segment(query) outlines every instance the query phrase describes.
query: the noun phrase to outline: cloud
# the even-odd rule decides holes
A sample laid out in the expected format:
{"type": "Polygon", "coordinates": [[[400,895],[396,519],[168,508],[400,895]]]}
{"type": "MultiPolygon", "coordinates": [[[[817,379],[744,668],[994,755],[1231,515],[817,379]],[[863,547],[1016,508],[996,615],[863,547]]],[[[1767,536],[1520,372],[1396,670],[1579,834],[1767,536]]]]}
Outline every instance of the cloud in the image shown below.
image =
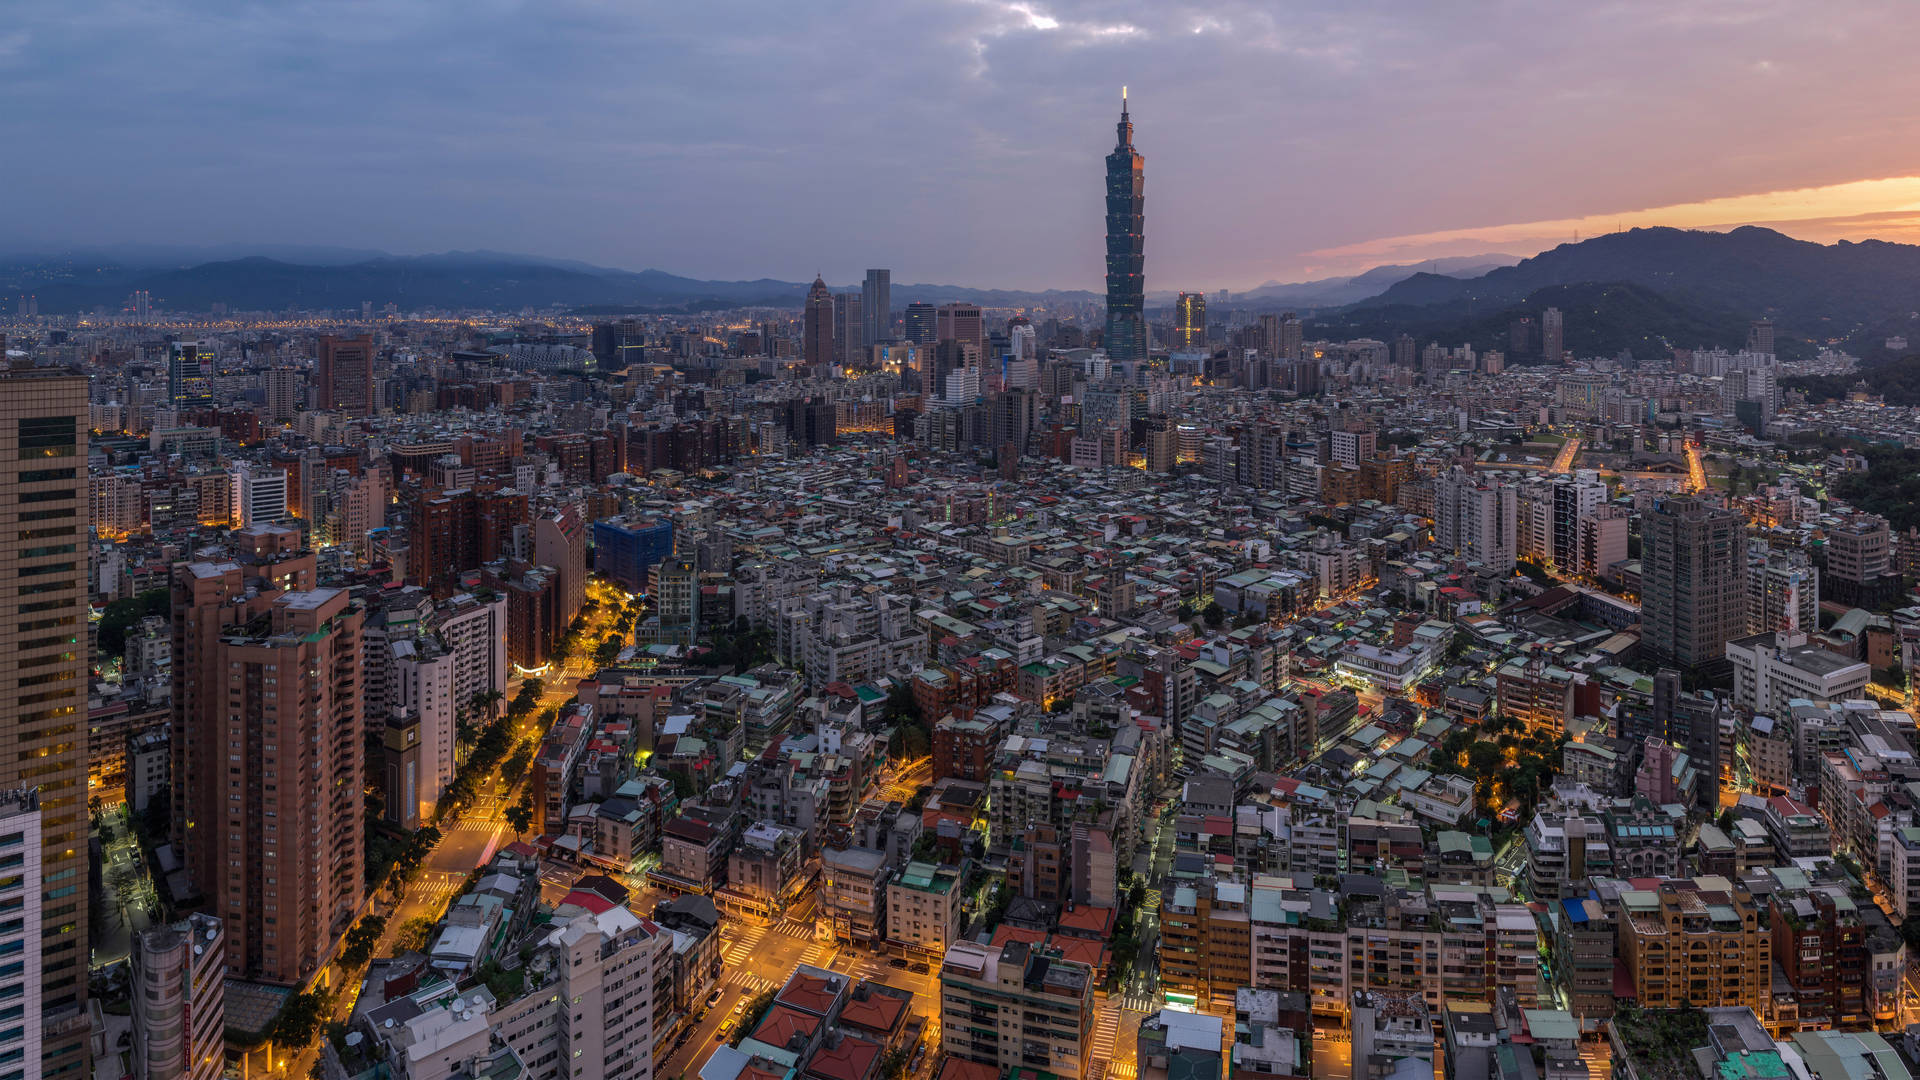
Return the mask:
{"type": "Polygon", "coordinates": [[[1628,228],[1658,226],[1718,230],[1759,223],[1772,227],[1803,225],[1827,232],[1857,228],[1869,230],[1907,221],[1920,211],[1920,175],[1855,181],[1818,187],[1717,197],[1696,202],[1559,219],[1502,224],[1386,237],[1316,250],[1307,254],[1320,260],[1357,261],[1417,258],[1491,248],[1539,249],[1582,236],[1628,228]]]}
{"type": "Polygon", "coordinates": [[[3,242],[46,249],[107,242],[327,242],[405,251],[490,247],[707,276],[855,279],[867,265],[892,265],[897,280],[1097,288],[1101,280],[1101,159],[1111,146],[1119,86],[1128,85],[1147,177],[1147,281],[1152,290],[1236,287],[1446,249],[1517,249],[1632,220],[1612,209],[1705,207],[1695,222],[1786,221],[1803,230],[1907,229],[1905,190],[1849,188],[1864,177],[1920,177],[1920,72],[1903,53],[1920,12],[1897,0],[1830,0],[1814,21],[1792,0],[1623,0],[1576,6],[1493,0],[1417,6],[1386,0],[857,0],[828,6],[742,0],[650,5],[611,0],[360,0],[252,5],[234,0],[70,0],[22,7],[0,38],[0,141],[34,149],[34,168],[11,172],[3,242]],[[1817,199],[1722,204],[1726,192],[1825,193],[1817,199]]]}

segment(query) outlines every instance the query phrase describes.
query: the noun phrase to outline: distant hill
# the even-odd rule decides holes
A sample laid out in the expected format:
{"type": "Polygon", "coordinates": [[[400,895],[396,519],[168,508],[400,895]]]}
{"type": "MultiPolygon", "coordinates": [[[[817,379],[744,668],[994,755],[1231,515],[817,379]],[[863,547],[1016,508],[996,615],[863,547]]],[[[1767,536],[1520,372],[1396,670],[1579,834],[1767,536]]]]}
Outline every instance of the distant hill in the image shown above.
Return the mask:
{"type": "MultiPolygon", "coordinates": [[[[177,261],[209,249],[123,248],[94,253],[0,257],[0,303],[10,307],[19,295],[33,294],[44,314],[88,311],[99,305],[118,311],[133,291],[146,289],[163,310],[205,311],[220,302],[235,310],[357,310],[363,301],[410,310],[425,308],[577,308],[597,313],[700,310],[752,306],[798,307],[810,284],[766,278],[747,281],[704,281],[656,270],[626,271],[567,260],[482,251],[415,256],[372,255],[348,249],[303,248],[285,258],[251,255],[207,261],[177,261]]],[[[972,302],[990,306],[1051,306],[1099,300],[1090,291],[1021,291],[929,284],[895,284],[890,292],[896,309],[912,302],[972,302]]],[[[858,283],[835,287],[834,292],[859,292],[858,283]]]]}
{"type": "Polygon", "coordinates": [[[1295,283],[1268,282],[1247,291],[1233,293],[1231,298],[1234,305],[1266,309],[1286,309],[1313,310],[1350,304],[1367,299],[1410,277],[1427,274],[1449,278],[1476,277],[1496,268],[1513,265],[1521,260],[1519,256],[1490,253],[1479,255],[1443,258],[1417,264],[1378,266],[1354,276],[1333,277],[1295,283]]]}
{"type": "Polygon", "coordinates": [[[1671,348],[1718,345],[1733,348],[1744,342],[1749,320],[1746,315],[1673,298],[1646,286],[1625,282],[1580,283],[1545,286],[1513,303],[1481,298],[1458,299],[1437,303],[1364,304],[1308,321],[1306,332],[1312,338],[1344,339],[1366,337],[1387,341],[1402,332],[1412,335],[1423,345],[1432,340],[1450,348],[1470,343],[1478,352],[1496,348],[1509,353],[1509,362],[1525,363],[1535,358],[1509,352],[1510,326],[1520,316],[1538,317],[1546,307],[1557,307],[1564,313],[1565,346],[1580,356],[1614,356],[1626,349],[1642,360],[1665,356],[1671,348]]]}
{"type": "Polygon", "coordinates": [[[1750,319],[1770,316],[1783,330],[1817,342],[1881,334],[1887,327],[1907,324],[1920,308],[1920,247],[1874,240],[1826,245],[1797,240],[1767,228],[1745,227],[1726,232],[1694,231],[1669,228],[1637,229],[1562,245],[1513,265],[1465,279],[1427,273],[1414,274],[1356,306],[1387,309],[1469,303],[1483,310],[1517,304],[1549,286],[1618,281],[1649,289],[1704,313],[1733,312],[1750,319]]]}

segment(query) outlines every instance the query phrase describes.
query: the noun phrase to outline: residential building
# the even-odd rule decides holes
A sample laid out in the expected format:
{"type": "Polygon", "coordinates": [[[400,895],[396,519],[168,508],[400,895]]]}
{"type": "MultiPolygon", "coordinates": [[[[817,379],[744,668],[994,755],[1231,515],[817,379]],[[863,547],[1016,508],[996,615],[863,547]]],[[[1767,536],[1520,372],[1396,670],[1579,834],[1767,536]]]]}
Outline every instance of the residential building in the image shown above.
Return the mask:
{"type": "Polygon", "coordinates": [[[1697,671],[1723,661],[1727,644],[1745,626],[1744,520],[1738,515],[1692,497],[1668,497],[1658,501],[1642,521],[1642,647],[1656,662],[1697,671]]]}
{"type": "Polygon", "coordinates": [[[134,1040],[131,1064],[132,1080],[218,1080],[225,1066],[225,963],[224,922],[213,916],[196,912],[177,924],[152,927],[134,935],[130,957],[134,1040]]]}
{"type": "Polygon", "coordinates": [[[997,948],[963,940],[949,946],[939,970],[941,993],[940,1029],[942,1050],[952,1057],[996,1067],[1002,1071],[1027,1069],[1060,1077],[1085,1078],[1089,1071],[1089,1047],[1093,1024],[1094,989],[1091,969],[1017,940],[997,948]]]}

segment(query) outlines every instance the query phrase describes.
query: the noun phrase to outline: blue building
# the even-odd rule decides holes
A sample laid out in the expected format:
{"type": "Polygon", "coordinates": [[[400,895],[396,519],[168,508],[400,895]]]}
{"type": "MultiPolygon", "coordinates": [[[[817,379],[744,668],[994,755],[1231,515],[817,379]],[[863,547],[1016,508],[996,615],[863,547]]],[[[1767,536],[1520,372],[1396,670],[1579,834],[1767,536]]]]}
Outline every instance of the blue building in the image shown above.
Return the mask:
{"type": "Polygon", "coordinates": [[[593,523],[593,538],[595,551],[594,566],[596,571],[632,592],[640,592],[646,588],[649,567],[669,557],[673,554],[673,531],[671,521],[664,519],[630,522],[623,518],[612,518],[593,523]]]}

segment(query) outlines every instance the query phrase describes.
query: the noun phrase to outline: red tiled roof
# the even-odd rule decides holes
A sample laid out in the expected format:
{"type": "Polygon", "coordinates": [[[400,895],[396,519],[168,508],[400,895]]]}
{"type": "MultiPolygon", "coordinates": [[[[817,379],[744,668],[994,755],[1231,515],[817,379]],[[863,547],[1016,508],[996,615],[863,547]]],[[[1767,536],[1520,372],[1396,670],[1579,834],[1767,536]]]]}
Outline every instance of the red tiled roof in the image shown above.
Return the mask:
{"type": "Polygon", "coordinates": [[[844,1004],[839,1018],[839,1022],[882,1034],[889,1034],[906,1010],[906,1000],[886,994],[871,993],[863,1000],[854,995],[844,1004]]]}
{"type": "Polygon", "coordinates": [[[776,997],[776,1001],[782,1005],[803,1009],[817,1016],[826,1016],[831,1009],[836,995],[829,983],[823,978],[795,971],[776,997]]]}
{"type": "Polygon", "coordinates": [[[852,1036],[843,1036],[837,1046],[823,1046],[815,1052],[806,1068],[806,1075],[829,1080],[863,1080],[872,1073],[881,1053],[881,1047],[876,1042],[852,1036]]]}
{"type": "Polygon", "coordinates": [[[594,891],[575,889],[567,894],[562,902],[562,906],[570,905],[580,907],[596,914],[602,914],[616,906],[614,902],[594,891]]]}
{"type": "Polygon", "coordinates": [[[810,1040],[822,1018],[782,1005],[774,1005],[751,1036],[756,1040],[775,1047],[787,1047],[796,1034],[810,1040]]]}
{"type": "Polygon", "coordinates": [[[1047,935],[1043,932],[1001,923],[996,929],[990,946],[996,950],[1002,949],[1010,941],[1019,941],[1028,944],[1037,944],[1045,940],[1047,935]]]}
{"type": "Polygon", "coordinates": [[[1090,905],[1079,905],[1071,910],[1062,912],[1058,921],[1059,929],[1064,930],[1080,931],[1101,936],[1109,934],[1116,914],[1112,908],[1090,905]]]}

